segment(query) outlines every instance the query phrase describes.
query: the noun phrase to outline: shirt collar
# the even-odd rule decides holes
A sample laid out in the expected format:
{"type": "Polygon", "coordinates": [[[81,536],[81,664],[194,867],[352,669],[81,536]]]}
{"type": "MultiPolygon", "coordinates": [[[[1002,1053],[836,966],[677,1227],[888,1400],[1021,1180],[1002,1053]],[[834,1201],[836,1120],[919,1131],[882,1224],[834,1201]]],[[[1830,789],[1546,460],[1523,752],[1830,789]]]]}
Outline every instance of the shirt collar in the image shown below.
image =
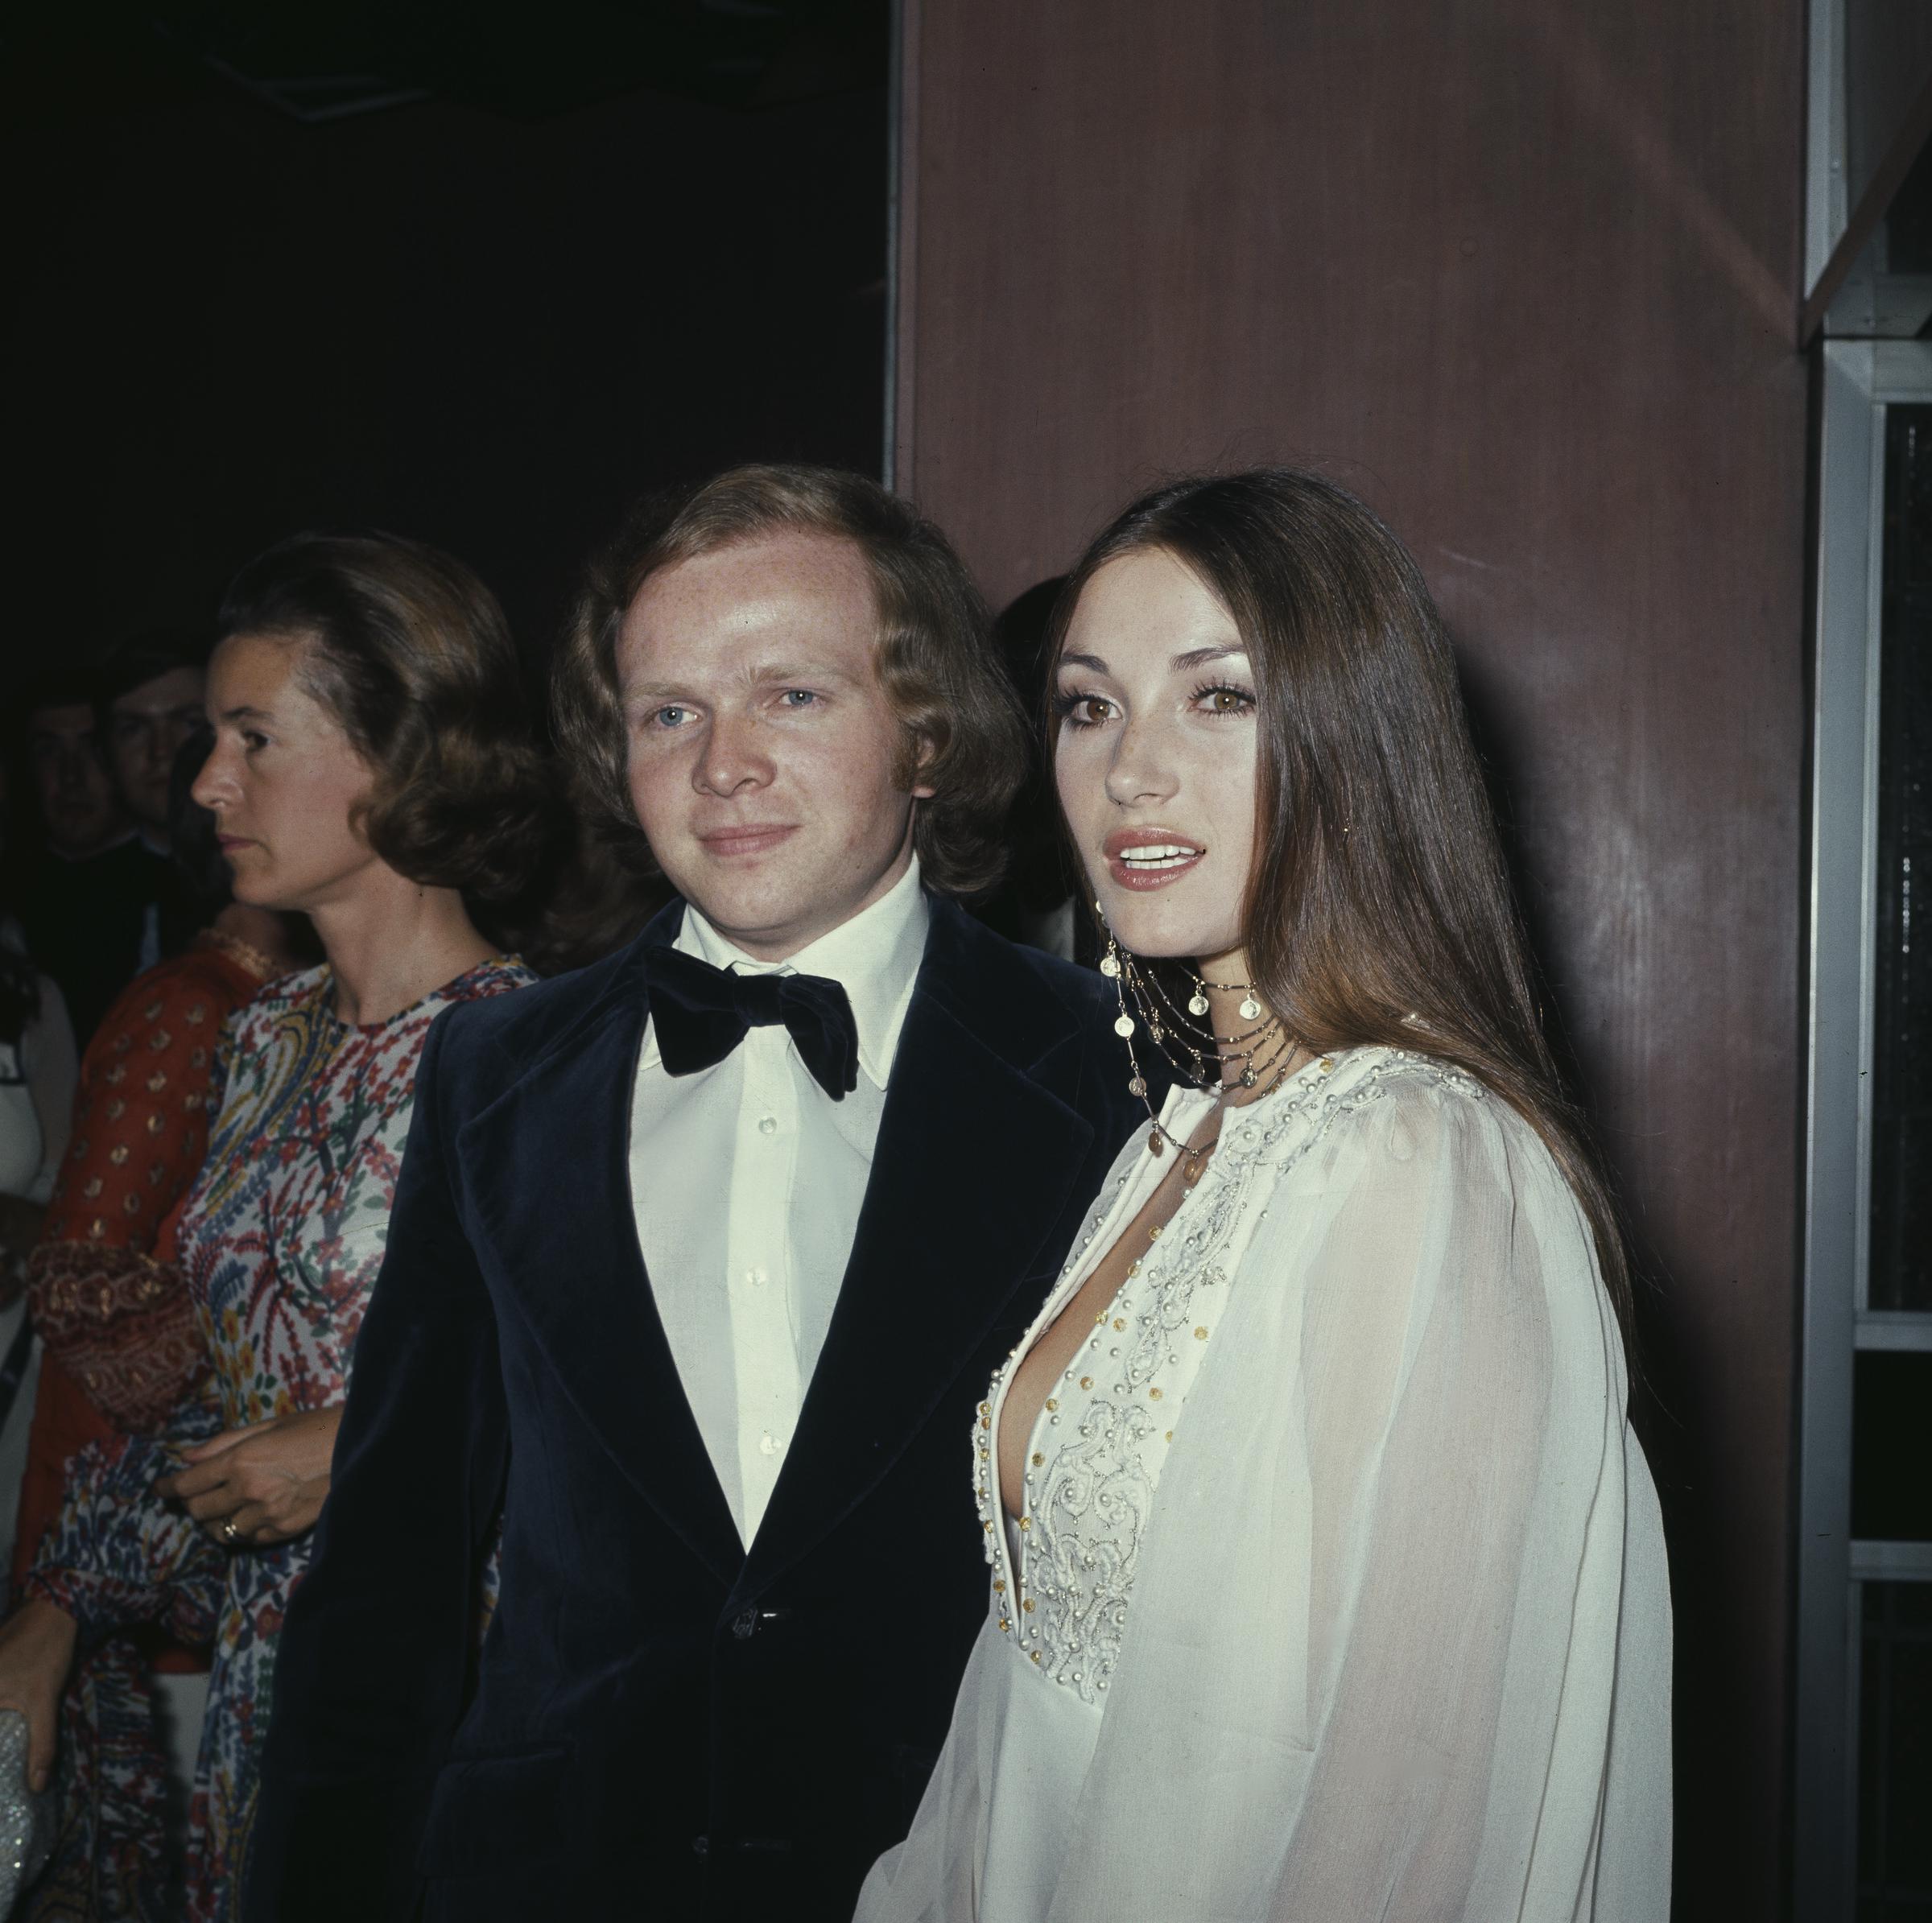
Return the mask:
{"type": "MultiPolygon", "coordinates": [[[[931,918],[915,854],[906,873],[880,900],[791,955],[775,964],[749,957],[716,930],[695,906],[687,902],[674,948],[714,965],[747,973],[782,972],[813,975],[836,980],[844,988],[855,1018],[860,1067],[881,1091],[886,1085],[923,955],[931,918]]],[[[654,1066],[659,1059],[654,1029],[644,1048],[644,1064],[654,1066]]]]}

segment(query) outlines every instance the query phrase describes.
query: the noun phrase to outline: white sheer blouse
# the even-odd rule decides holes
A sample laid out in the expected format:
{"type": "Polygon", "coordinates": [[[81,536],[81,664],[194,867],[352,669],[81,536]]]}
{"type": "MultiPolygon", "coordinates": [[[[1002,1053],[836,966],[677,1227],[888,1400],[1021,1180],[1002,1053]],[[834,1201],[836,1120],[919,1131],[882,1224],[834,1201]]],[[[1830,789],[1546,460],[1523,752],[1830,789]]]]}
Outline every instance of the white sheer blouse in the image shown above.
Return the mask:
{"type": "MultiPolygon", "coordinates": [[[[1013,1360],[997,1375],[974,1437],[974,1471],[994,1583],[944,1750],[906,1843],[877,1865],[861,1897],[858,1923],[1095,1923],[1127,1916],[1249,1923],[1666,1918],[1670,1843],[1670,1601],[1654,1489],[1627,1421],[1622,1348],[1580,1210],[1533,1130],[1468,1079],[1419,1056],[1367,1048],[1323,1059],[1229,1120],[1208,1170],[1084,1348],[1029,1442],[1025,1530],[1001,1528],[993,1442],[1013,1360]]],[[[1137,1136],[1021,1356],[1137,1211],[1162,1172],[1137,1136]]],[[[1165,1120],[1184,1137],[1208,1100],[1190,1091],[1170,1097],[1165,1120]]]]}

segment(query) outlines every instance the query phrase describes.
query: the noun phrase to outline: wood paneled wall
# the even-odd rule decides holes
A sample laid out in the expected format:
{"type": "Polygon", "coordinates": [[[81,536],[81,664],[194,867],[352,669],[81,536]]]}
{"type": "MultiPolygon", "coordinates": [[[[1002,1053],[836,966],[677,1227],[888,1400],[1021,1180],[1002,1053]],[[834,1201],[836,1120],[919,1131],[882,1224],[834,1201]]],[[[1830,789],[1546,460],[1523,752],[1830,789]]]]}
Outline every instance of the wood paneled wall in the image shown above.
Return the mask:
{"type": "Polygon", "coordinates": [[[953,534],[998,602],[1063,569],[1086,535],[1135,489],[1173,470],[1281,460],[1318,465],[1370,499],[1418,555],[1456,637],[1483,744],[1496,766],[1551,995],[1656,1280],[1643,1317],[1653,1451],[1671,1524],[1678,1611],[1680,1916],[1775,1917],[1783,1880],[1798,1106],[1801,775],[1805,741],[1806,378],[1794,345],[1800,254],[1804,9],[1764,0],[1381,0],[1365,7],[1275,0],[903,0],[894,478],[953,534]]]}

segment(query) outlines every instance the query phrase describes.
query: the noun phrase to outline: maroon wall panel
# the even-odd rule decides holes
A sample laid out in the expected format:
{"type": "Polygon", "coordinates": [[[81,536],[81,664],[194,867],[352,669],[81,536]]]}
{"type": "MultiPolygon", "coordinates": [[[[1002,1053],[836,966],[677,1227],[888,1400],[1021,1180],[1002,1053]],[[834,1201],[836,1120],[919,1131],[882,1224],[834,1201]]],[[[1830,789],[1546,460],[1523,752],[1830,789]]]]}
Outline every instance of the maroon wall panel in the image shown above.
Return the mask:
{"type": "Polygon", "coordinates": [[[1772,1917],[1782,1882],[1794,1270],[1806,391],[1797,353],[1804,10],[1766,1],[1382,0],[1367,8],[1299,0],[905,0],[895,479],[954,534],[999,602],[1065,567],[1084,537],[1134,489],[1175,469],[1282,460],[1318,465],[1368,497],[1414,547],[1456,635],[1481,733],[1501,778],[1553,997],[1657,1283],[1643,1319],[1680,1613],[1680,1913],[1772,1917]]]}

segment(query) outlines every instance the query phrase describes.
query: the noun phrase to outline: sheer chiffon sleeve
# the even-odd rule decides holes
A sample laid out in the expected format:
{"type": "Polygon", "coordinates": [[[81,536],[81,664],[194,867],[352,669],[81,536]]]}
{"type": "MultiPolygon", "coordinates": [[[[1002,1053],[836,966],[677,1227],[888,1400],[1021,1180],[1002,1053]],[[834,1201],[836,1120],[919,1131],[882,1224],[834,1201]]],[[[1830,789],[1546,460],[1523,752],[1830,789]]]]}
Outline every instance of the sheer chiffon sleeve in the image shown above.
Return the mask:
{"type": "Polygon", "coordinates": [[[1458,1077],[1396,1077],[1338,1112],[1253,1209],[1253,1232],[1217,1341],[1226,1345],[1190,1399],[1150,1524],[1117,1682],[1051,1917],[1061,1921],[1117,1913],[1132,1890],[1158,1911],[1240,1919],[1373,1917],[1381,1923],[1496,1917],[1665,1917],[1669,1903],[1668,1597],[1653,1494],[1626,1422],[1621,1346],[1581,1213],[1545,1149],[1520,1118],[1458,1077]],[[1612,1768],[1613,1735],[1649,1765],[1635,1782],[1612,1768]]]}
{"type": "Polygon", "coordinates": [[[1307,1688],[1315,1717],[1305,1794],[1286,1825],[1271,1897],[1279,1917],[1371,1915],[1391,1922],[1463,1913],[1483,1844],[1513,1638],[1548,1609],[1561,1616],[1576,1587],[1574,1549],[1531,1538],[1530,1518],[1553,1452],[1570,1453],[1571,1440],[1552,1435],[1553,1419],[1575,1434],[1579,1467],[1594,1486],[1613,1377],[1608,1366],[1558,1393],[1545,1259],[1508,1141],[1482,1105],[1390,1103],[1364,1133],[1360,1167],[1307,1265],[1301,1368],[1311,1510],[1307,1688]]]}

